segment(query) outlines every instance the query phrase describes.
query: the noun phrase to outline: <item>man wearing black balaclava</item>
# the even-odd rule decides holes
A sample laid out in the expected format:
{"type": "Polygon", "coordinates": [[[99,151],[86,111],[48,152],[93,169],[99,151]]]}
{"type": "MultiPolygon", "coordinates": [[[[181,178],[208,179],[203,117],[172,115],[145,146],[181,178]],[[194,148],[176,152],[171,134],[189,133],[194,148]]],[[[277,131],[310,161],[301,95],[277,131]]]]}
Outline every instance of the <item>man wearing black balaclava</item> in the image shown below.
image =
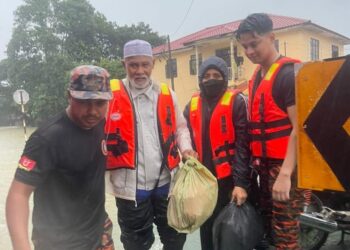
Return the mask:
{"type": "Polygon", "coordinates": [[[215,219],[224,206],[232,200],[239,205],[243,204],[247,197],[247,189],[249,185],[249,154],[247,126],[247,107],[245,97],[239,91],[228,89],[228,69],[225,61],[218,57],[214,56],[204,61],[199,69],[199,84],[200,92],[194,94],[184,111],[184,115],[191,133],[193,145],[198,153],[200,161],[209,169],[218,180],[219,189],[218,200],[213,215],[200,227],[201,245],[202,249],[213,249],[212,234],[212,227],[215,219]]]}

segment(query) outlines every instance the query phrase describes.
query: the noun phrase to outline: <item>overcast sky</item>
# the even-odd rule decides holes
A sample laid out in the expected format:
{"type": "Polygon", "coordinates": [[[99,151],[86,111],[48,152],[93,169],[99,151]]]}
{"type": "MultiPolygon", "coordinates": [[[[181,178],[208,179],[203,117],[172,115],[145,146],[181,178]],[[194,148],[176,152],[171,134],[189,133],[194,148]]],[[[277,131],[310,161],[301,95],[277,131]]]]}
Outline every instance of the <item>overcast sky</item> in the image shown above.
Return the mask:
{"type": "MultiPolygon", "coordinates": [[[[109,21],[114,21],[120,25],[129,25],[143,21],[156,31],[161,35],[170,35],[171,40],[190,34],[206,27],[225,23],[245,18],[249,14],[256,12],[262,12],[279,15],[302,18],[310,20],[314,23],[337,32],[350,38],[350,0],[242,0],[238,1],[234,0],[192,0],[159,0],[93,0],[89,0],[96,10],[104,14],[109,21]],[[185,17],[189,9],[189,14],[185,17]]],[[[0,0],[0,60],[6,57],[5,51],[6,46],[10,39],[14,20],[13,12],[19,5],[23,4],[24,0],[0,0]]],[[[349,45],[345,52],[350,54],[349,45]]]]}

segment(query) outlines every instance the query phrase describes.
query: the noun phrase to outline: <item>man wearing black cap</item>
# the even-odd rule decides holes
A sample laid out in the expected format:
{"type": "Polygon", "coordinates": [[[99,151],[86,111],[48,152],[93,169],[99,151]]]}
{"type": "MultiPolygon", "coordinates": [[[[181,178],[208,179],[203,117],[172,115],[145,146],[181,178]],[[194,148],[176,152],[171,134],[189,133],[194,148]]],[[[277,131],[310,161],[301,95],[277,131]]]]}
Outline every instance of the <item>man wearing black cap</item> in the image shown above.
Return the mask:
{"type": "Polygon", "coordinates": [[[232,200],[239,205],[243,204],[247,197],[247,191],[249,184],[249,153],[247,131],[247,110],[244,96],[238,91],[228,89],[228,69],[225,61],[218,57],[213,56],[204,61],[199,69],[199,82],[200,92],[193,95],[190,102],[185,108],[184,115],[190,130],[194,148],[198,152],[200,161],[217,177],[219,188],[218,200],[213,215],[200,227],[201,245],[202,249],[210,250],[214,248],[212,238],[212,227],[215,219],[224,206],[232,200]]]}
{"type": "Polygon", "coordinates": [[[260,205],[267,220],[266,226],[268,234],[277,250],[295,250],[300,249],[298,242],[299,224],[298,217],[302,210],[303,202],[303,191],[296,188],[296,129],[297,125],[296,120],[294,64],[301,61],[281,56],[274,46],[275,38],[272,20],[265,13],[256,13],[250,15],[240,23],[237,33],[237,39],[244,49],[247,57],[258,66],[249,84],[249,108],[251,143],[251,147],[253,159],[253,164],[259,175],[260,185],[260,205]]]}
{"type": "Polygon", "coordinates": [[[104,68],[88,65],[83,65],[72,70],[68,95],[69,104],[67,109],[36,130],[29,139],[21,157],[7,198],[6,213],[8,226],[14,249],[31,249],[28,234],[29,200],[30,195],[34,192],[33,224],[32,241],[36,250],[60,250],[64,249],[85,250],[110,250],[114,249],[111,237],[112,224],[105,211],[104,205],[105,201],[104,174],[107,154],[104,133],[105,116],[107,111],[108,103],[112,96],[109,83],[109,74],[104,68]]]}

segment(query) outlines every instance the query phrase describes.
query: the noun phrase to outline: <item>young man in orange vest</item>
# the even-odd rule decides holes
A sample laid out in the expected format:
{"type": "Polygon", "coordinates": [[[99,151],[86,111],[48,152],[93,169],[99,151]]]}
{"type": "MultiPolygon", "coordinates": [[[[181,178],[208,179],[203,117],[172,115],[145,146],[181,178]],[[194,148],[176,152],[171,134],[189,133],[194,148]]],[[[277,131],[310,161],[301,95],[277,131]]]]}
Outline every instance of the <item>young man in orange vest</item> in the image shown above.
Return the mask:
{"type": "Polygon", "coordinates": [[[237,39],[244,49],[247,57],[255,64],[259,65],[249,84],[249,108],[251,143],[251,147],[253,159],[253,164],[259,175],[260,185],[261,206],[267,219],[267,229],[274,245],[279,250],[300,249],[298,242],[299,224],[297,218],[302,210],[303,202],[303,192],[296,188],[295,170],[296,166],[296,120],[294,63],[298,63],[298,60],[281,56],[274,46],[275,38],[272,21],[267,14],[251,14],[241,22],[237,31],[237,39]]]}
{"type": "Polygon", "coordinates": [[[192,150],[190,135],[184,118],[179,109],[175,93],[164,83],[157,83],[151,76],[154,64],[151,45],[147,42],[142,40],[134,40],[126,43],[124,47],[124,58],[123,63],[127,76],[125,80],[111,80],[111,87],[113,94],[113,98],[110,103],[106,126],[108,155],[107,166],[110,171],[110,179],[112,184],[118,210],[118,220],[121,230],[121,240],[126,250],[148,250],[154,242],[153,223],[156,223],[164,250],[182,250],[187,235],[178,233],[167,224],[167,214],[168,194],[172,178],[178,166],[180,160],[178,148],[184,158],[191,156],[196,157],[196,153],[192,150]]]}
{"type": "Polygon", "coordinates": [[[249,152],[247,126],[247,108],[245,98],[239,91],[228,89],[228,69],[224,60],[218,57],[213,56],[204,61],[199,69],[199,82],[200,92],[193,95],[190,102],[185,109],[184,114],[192,136],[194,146],[199,155],[200,160],[212,173],[218,179],[219,191],[217,204],[212,216],[200,227],[201,244],[202,250],[210,250],[214,248],[212,237],[212,227],[215,219],[224,206],[233,200],[239,205],[243,204],[247,197],[247,191],[249,184],[249,162],[250,156],[249,152]]]}

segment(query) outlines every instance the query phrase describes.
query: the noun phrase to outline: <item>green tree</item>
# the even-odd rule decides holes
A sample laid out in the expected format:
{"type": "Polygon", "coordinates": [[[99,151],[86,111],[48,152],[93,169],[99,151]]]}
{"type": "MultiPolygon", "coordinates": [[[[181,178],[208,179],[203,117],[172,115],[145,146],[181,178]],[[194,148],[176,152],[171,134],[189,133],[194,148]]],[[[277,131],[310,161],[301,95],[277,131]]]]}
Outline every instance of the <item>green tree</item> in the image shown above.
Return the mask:
{"type": "Polygon", "coordinates": [[[140,39],[148,41],[153,47],[155,47],[159,45],[164,44],[166,40],[165,36],[159,36],[158,32],[153,32],[149,25],[142,22],[141,22],[137,24],[137,25],[133,24],[130,26],[125,25],[123,26],[116,26],[116,37],[118,38],[118,42],[120,50],[117,51],[117,56],[121,58],[123,56],[122,53],[122,49],[124,44],[130,40],[136,39],[140,39]]]}
{"type": "Polygon", "coordinates": [[[123,66],[121,60],[117,59],[108,59],[102,58],[98,64],[98,66],[105,68],[110,73],[110,77],[111,79],[115,78],[117,79],[121,79],[125,77],[125,74],[123,66]]]}
{"type": "MultiPolygon", "coordinates": [[[[87,0],[24,0],[24,4],[15,11],[15,20],[12,37],[7,48],[7,54],[6,67],[0,71],[0,77],[9,81],[12,89],[24,88],[29,93],[31,98],[28,104],[28,112],[33,121],[39,122],[63,109],[66,105],[65,94],[69,77],[69,71],[75,66],[83,64],[94,64],[107,68],[110,72],[112,78],[122,78],[125,74],[121,63],[122,49],[125,42],[132,39],[143,39],[149,41],[154,47],[166,41],[161,37],[146,24],[142,23],[129,26],[119,26],[107,20],[104,15],[96,11],[87,0]]],[[[10,99],[2,105],[9,105],[10,99]]]]}
{"type": "Polygon", "coordinates": [[[14,91],[14,86],[7,80],[8,60],[9,59],[5,59],[1,61],[0,62],[0,126],[12,124],[11,119],[11,117],[18,116],[20,112],[19,111],[18,107],[14,102],[12,98],[13,93],[15,90],[14,91]]]}

